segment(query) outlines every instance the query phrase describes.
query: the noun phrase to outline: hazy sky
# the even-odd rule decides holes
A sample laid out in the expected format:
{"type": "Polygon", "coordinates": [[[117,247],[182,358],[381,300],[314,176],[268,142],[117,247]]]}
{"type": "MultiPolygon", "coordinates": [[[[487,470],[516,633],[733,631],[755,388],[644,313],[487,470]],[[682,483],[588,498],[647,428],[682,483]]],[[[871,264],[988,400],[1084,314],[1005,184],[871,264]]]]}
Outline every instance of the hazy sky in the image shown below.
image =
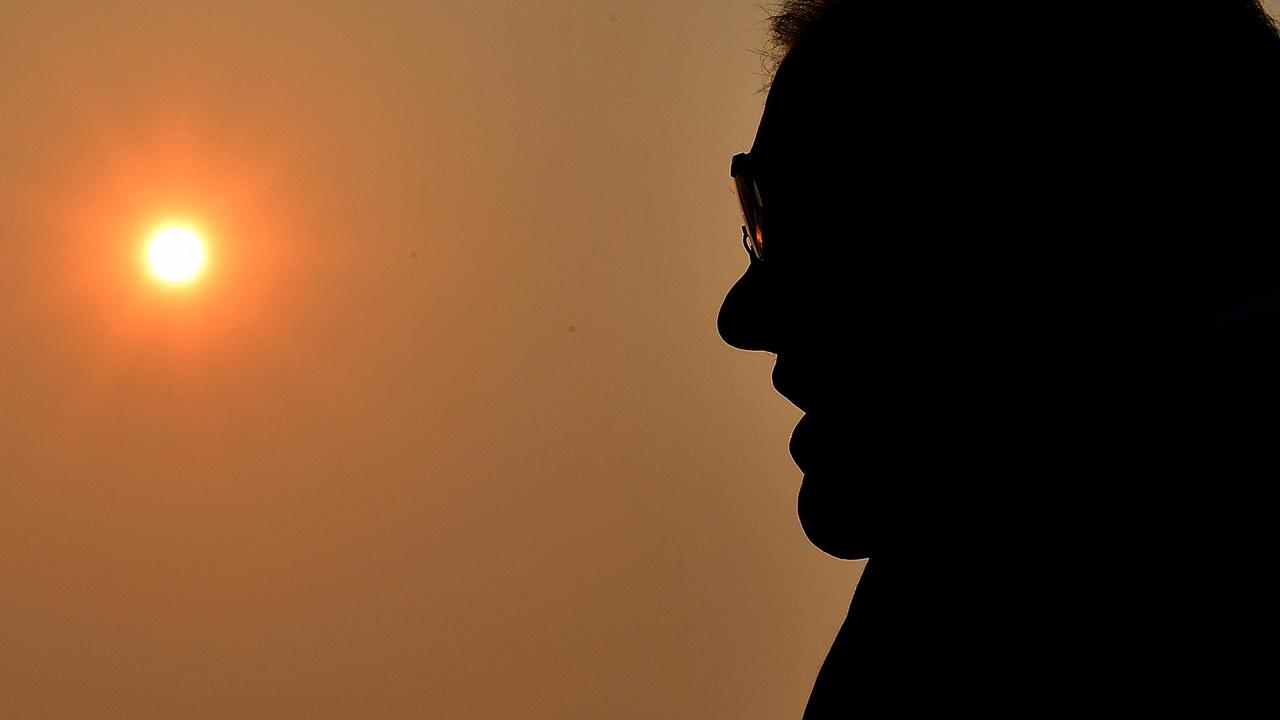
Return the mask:
{"type": "Polygon", "coordinates": [[[277,2],[0,2],[0,708],[11,718],[796,718],[847,606],[856,568],[812,549],[794,518],[799,475],[786,449],[798,412],[769,386],[772,357],[731,350],[714,333],[718,302],[745,264],[728,158],[749,146],[763,101],[758,48],[765,30],[757,3],[664,1],[277,2]],[[140,254],[151,229],[172,218],[197,226],[210,244],[208,271],[190,288],[165,288],[147,275],[140,254]]]}
{"type": "Polygon", "coordinates": [[[753,0],[470,0],[466,2],[79,2],[0,0],[0,710],[9,718],[446,718],[450,720],[798,718],[819,665],[847,609],[857,566],[824,556],[806,541],[794,514],[800,476],[786,449],[798,412],[769,386],[772,357],[730,350],[714,332],[718,302],[745,265],[728,157],[748,147],[764,100],[757,49],[764,35],[763,12],[753,0]],[[170,289],[148,277],[140,256],[149,232],[165,220],[185,220],[206,234],[211,264],[195,285],[170,289]]]}

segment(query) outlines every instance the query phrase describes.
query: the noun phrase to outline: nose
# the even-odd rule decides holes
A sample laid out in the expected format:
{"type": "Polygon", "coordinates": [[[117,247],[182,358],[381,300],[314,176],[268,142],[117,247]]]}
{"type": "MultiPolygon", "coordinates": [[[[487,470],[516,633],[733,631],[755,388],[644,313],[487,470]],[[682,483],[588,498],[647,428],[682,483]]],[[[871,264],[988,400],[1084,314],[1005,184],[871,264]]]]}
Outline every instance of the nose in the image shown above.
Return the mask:
{"type": "Polygon", "coordinates": [[[777,305],[775,299],[770,297],[768,277],[753,263],[730,289],[723,300],[718,316],[718,331],[723,340],[730,345],[743,350],[777,352],[777,336],[774,319],[777,305]]]}

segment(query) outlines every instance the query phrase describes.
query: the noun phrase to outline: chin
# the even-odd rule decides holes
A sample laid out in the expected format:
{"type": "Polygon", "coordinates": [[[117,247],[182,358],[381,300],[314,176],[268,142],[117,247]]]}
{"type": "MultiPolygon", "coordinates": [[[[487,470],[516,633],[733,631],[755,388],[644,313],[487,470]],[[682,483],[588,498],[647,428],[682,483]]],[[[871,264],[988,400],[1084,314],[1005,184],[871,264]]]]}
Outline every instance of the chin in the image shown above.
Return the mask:
{"type": "Polygon", "coordinates": [[[860,521],[853,509],[848,493],[838,490],[844,483],[824,482],[806,475],[798,494],[797,509],[801,525],[810,542],[827,554],[841,559],[852,560],[867,558],[873,555],[873,548],[878,534],[870,522],[860,521]]]}

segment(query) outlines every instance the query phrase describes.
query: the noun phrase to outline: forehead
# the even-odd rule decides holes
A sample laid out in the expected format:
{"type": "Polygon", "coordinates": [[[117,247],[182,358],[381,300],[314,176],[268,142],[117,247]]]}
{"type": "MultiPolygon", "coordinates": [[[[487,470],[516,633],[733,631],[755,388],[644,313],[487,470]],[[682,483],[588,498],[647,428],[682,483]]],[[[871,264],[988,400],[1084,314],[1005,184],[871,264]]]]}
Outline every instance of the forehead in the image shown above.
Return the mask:
{"type": "Polygon", "coordinates": [[[829,64],[807,57],[793,55],[784,60],[775,74],[751,150],[753,161],[762,167],[811,171],[809,165],[847,148],[849,144],[843,136],[847,129],[842,125],[846,112],[842,106],[846,99],[841,74],[829,64]]]}
{"type": "Polygon", "coordinates": [[[783,62],[776,73],[768,94],[764,110],[750,151],[754,159],[766,163],[785,153],[786,149],[783,145],[788,135],[787,128],[795,124],[794,116],[796,112],[793,84],[793,65],[789,60],[783,62]]]}

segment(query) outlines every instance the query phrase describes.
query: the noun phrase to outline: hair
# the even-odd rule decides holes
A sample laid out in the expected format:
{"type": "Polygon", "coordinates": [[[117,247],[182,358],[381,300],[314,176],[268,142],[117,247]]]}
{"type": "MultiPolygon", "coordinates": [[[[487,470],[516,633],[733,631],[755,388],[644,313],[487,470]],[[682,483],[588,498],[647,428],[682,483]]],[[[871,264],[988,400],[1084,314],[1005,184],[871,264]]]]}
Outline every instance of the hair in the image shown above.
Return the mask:
{"type": "MultiPolygon", "coordinates": [[[[854,0],[778,0],[767,7],[769,27],[769,34],[762,52],[766,75],[769,79],[787,55],[810,38],[839,23],[841,13],[854,7],[854,0]]],[[[1280,45],[1276,24],[1257,0],[1204,0],[1205,6],[1192,3],[1183,9],[1187,21],[1179,30],[1194,28],[1205,20],[1204,7],[1214,7],[1220,18],[1228,18],[1238,33],[1243,26],[1251,27],[1251,34],[1244,35],[1246,51],[1265,45],[1280,45]]],[[[1164,0],[1148,0],[1149,8],[1134,8],[1138,15],[1154,19],[1160,15],[1173,16],[1176,12],[1159,6],[1164,0]]],[[[1117,21],[1123,12],[1118,8],[1112,7],[1096,16],[1094,22],[1102,26],[1117,21]]],[[[860,12],[874,14],[870,9],[878,0],[864,0],[858,3],[860,12]]],[[[1044,20],[1048,22],[1064,21],[1069,13],[1048,13],[1044,20]]],[[[933,14],[936,22],[945,22],[943,13],[933,14]]],[[[1160,23],[1152,21],[1145,30],[1154,30],[1160,23]]],[[[1140,34],[1144,28],[1135,25],[1134,30],[1140,34]]]]}
{"type": "Polygon", "coordinates": [[[781,0],[772,10],[769,16],[770,32],[769,48],[774,53],[784,56],[817,24],[836,6],[841,5],[840,0],[781,0]]]}
{"type": "Polygon", "coordinates": [[[788,54],[817,28],[822,27],[840,6],[846,3],[841,0],[781,0],[768,8],[769,33],[762,55],[766,81],[770,80],[778,67],[788,54]]]}

